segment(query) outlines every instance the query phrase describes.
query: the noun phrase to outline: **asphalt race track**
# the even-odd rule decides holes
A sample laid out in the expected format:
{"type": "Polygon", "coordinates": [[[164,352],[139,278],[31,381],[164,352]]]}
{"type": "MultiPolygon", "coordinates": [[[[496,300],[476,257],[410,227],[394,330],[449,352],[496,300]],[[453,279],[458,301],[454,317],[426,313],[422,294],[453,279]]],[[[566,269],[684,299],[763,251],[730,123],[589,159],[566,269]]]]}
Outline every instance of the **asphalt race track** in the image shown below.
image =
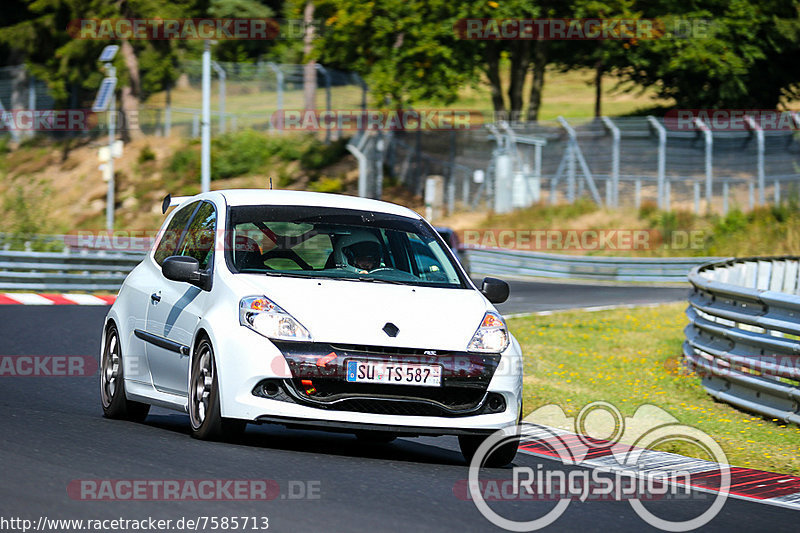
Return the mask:
{"type": "MultiPolygon", "coordinates": [[[[519,281],[509,280],[510,294],[508,301],[497,306],[498,310],[504,314],[559,310],[580,307],[610,306],[622,304],[639,304],[662,303],[686,300],[690,287],[656,287],[640,285],[592,285],[594,284],[519,281]]],[[[480,280],[476,278],[475,283],[480,288],[480,280]]]]}
{"type": "MultiPolygon", "coordinates": [[[[270,531],[484,531],[497,529],[480,514],[472,502],[457,498],[453,487],[469,475],[454,437],[401,439],[387,445],[365,445],[350,435],[288,430],[278,426],[249,426],[244,438],[235,443],[204,443],[189,437],[187,415],[154,408],[144,424],[105,420],[100,409],[98,376],[87,377],[0,377],[0,404],[2,408],[0,510],[1,518],[17,517],[37,521],[38,517],[84,519],[166,519],[247,516],[268,517],[270,531]],[[270,501],[82,501],[66,490],[71,481],[88,479],[113,480],[221,480],[270,479],[280,484],[281,495],[270,501]],[[297,487],[313,491],[314,498],[293,499],[301,492],[297,487]]],[[[107,308],[87,306],[8,306],[0,306],[1,355],[98,355],[101,324],[107,308]]],[[[645,531],[654,529],[637,516],[627,502],[571,502],[565,513],[548,529],[576,531],[645,531]]],[[[720,513],[704,530],[719,531],[797,531],[797,512],[747,501],[729,499],[720,513]]],[[[705,511],[711,496],[695,492],[688,498],[648,502],[647,509],[669,520],[688,519],[705,511]]],[[[510,519],[529,520],[540,517],[554,506],[552,502],[526,502],[498,503],[497,511],[510,519]]],[[[559,468],[556,462],[519,454],[515,463],[522,466],[559,468]]],[[[607,293],[587,302],[585,293],[571,297],[583,306],[600,305],[607,293]]],[[[568,292],[563,285],[532,288],[531,294],[568,292]]]]}

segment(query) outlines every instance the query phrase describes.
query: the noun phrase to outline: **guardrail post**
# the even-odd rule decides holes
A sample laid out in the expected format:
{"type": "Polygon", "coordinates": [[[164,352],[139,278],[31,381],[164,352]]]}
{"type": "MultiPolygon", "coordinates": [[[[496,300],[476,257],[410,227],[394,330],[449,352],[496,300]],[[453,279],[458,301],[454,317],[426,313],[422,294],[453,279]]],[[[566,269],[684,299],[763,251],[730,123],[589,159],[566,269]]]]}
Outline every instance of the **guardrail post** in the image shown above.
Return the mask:
{"type": "Polygon", "coordinates": [[[664,191],[666,156],[666,149],[667,135],[666,130],[663,125],[653,116],[648,116],[648,121],[658,135],[657,178],[657,204],[660,209],[664,209],[664,201],[663,199],[664,191]]]}
{"type": "Polygon", "coordinates": [[[700,118],[695,118],[694,121],[703,134],[705,141],[705,191],[707,211],[711,211],[712,206],[713,188],[712,184],[713,180],[712,152],[713,150],[713,136],[711,131],[700,118]]]}
{"type": "Polygon", "coordinates": [[[755,121],[752,116],[746,114],[745,120],[749,128],[755,132],[757,141],[757,170],[759,193],[759,205],[765,205],[765,179],[764,156],[765,151],[764,134],[763,129],[755,121]]]}
{"type": "Polygon", "coordinates": [[[605,116],[601,118],[605,126],[612,133],[612,159],[611,180],[610,187],[607,179],[606,192],[606,202],[609,207],[618,207],[619,203],[620,145],[620,141],[621,137],[619,128],[613,122],[610,118],[605,116]]]}

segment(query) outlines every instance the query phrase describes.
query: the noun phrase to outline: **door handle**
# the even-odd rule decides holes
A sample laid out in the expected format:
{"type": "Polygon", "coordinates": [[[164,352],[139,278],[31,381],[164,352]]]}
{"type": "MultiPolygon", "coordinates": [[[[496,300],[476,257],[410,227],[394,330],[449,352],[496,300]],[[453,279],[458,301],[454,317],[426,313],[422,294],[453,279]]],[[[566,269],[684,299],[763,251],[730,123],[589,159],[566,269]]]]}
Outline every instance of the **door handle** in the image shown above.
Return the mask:
{"type": "Polygon", "coordinates": [[[161,297],[158,293],[155,293],[151,294],[150,298],[152,302],[157,303],[161,301],[161,297]]]}

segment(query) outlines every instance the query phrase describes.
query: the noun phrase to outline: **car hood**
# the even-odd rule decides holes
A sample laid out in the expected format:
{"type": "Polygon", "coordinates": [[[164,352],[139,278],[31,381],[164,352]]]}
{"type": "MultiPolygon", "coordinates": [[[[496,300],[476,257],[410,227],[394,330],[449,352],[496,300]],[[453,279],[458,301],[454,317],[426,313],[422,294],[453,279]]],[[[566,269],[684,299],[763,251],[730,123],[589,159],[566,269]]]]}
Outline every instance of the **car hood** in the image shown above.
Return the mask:
{"type": "Polygon", "coordinates": [[[268,277],[257,275],[240,275],[253,289],[252,295],[264,294],[305,326],[315,342],[385,346],[456,351],[464,351],[486,312],[492,308],[478,291],[473,289],[452,289],[389,284],[376,282],[268,277]],[[399,330],[395,338],[382,331],[387,323],[393,323],[399,330]]]}

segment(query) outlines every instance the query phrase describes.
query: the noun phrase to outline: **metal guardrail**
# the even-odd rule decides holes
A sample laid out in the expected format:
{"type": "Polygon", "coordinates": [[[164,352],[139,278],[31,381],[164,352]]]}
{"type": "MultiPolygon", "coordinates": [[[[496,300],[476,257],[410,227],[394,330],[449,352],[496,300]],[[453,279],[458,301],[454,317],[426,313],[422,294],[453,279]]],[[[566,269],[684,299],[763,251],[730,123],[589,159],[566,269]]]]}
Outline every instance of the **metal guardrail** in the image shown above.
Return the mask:
{"type": "Polygon", "coordinates": [[[693,268],[719,258],[700,257],[680,258],[648,258],[592,256],[578,256],[514,250],[482,248],[467,248],[467,253],[473,273],[487,275],[568,279],[650,282],[686,282],[688,272],[693,268]]]}
{"type": "Polygon", "coordinates": [[[143,258],[145,254],[93,252],[83,251],[64,253],[17,251],[0,251],[0,290],[63,291],[117,291],[127,275],[143,258]]]}
{"type": "Polygon", "coordinates": [[[683,352],[687,364],[702,376],[702,383],[707,392],[717,399],[747,410],[787,422],[800,423],[800,274],[800,257],[730,259],[694,268],[688,277],[694,287],[686,313],[691,321],[685,329],[683,352]]]}

